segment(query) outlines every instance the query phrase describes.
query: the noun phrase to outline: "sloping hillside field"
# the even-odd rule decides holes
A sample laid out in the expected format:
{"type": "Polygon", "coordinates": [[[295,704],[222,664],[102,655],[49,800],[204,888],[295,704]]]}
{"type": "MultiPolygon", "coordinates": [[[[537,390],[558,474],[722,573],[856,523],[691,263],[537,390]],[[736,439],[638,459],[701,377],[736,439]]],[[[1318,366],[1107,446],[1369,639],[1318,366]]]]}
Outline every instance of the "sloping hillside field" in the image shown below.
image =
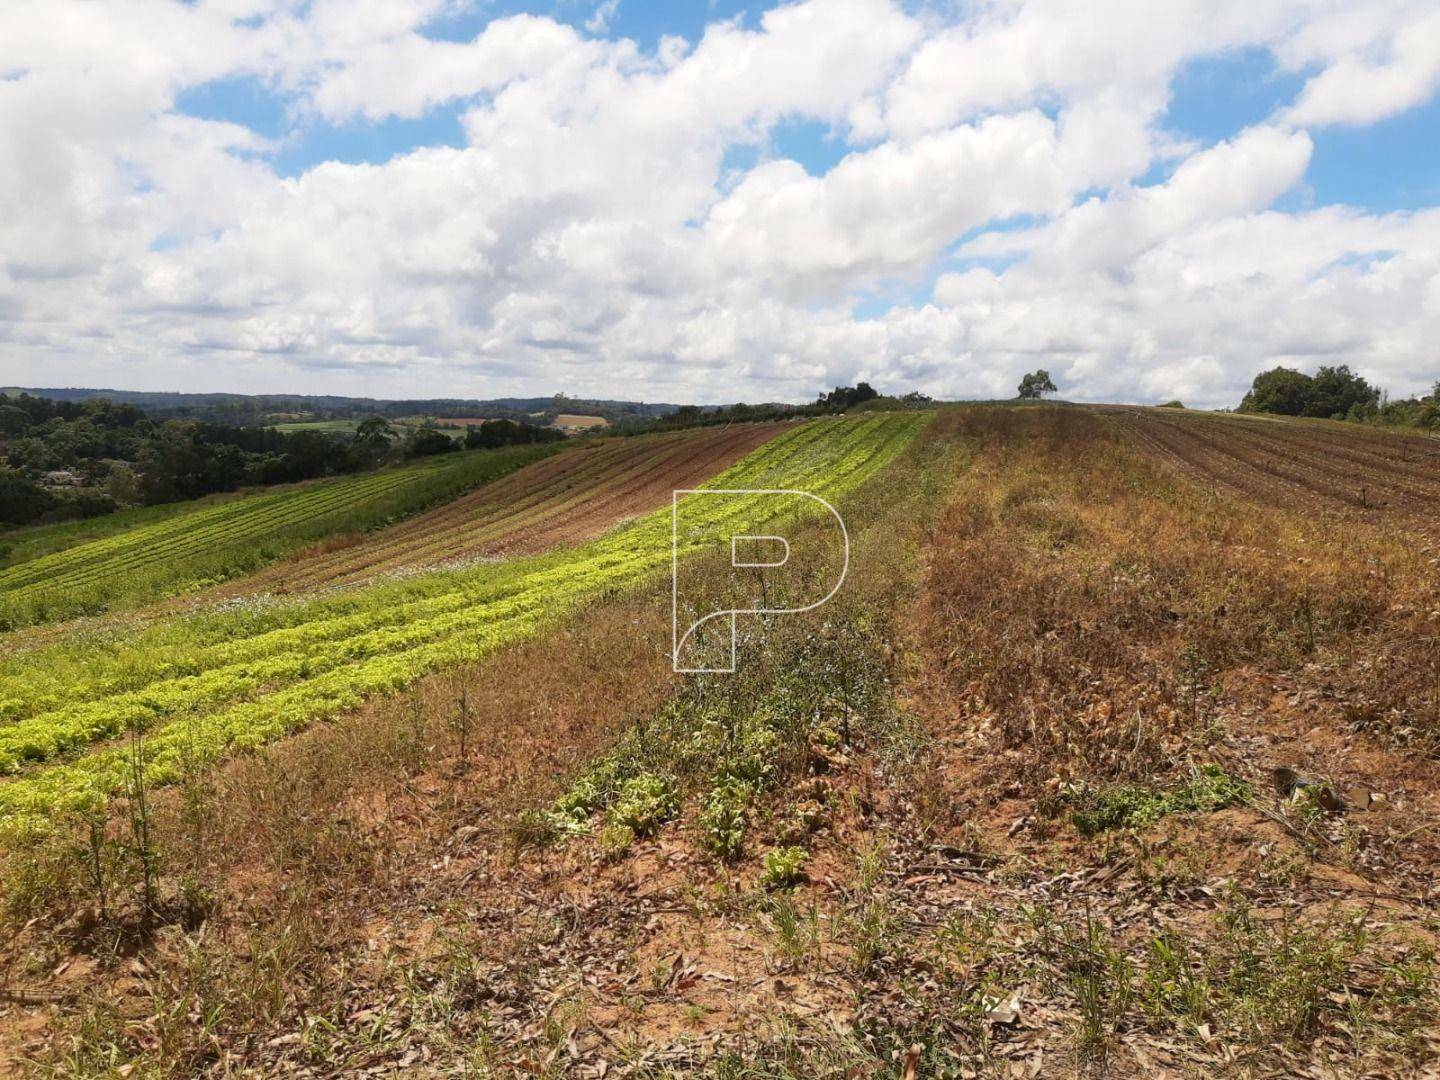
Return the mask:
{"type": "Polygon", "coordinates": [[[0,673],[0,1065],[41,1076],[503,1076],[676,1078],[1419,1076],[1440,1060],[1440,620],[1434,443],[1359,428],[1131,407],[991,404],[574,446],[414,518],[224,585],[230,597],[8,633],[0,673]],[[834,501],[849,536],[847,578],[830,601],[798,614],[835,576],[834,521],[747,496],[683,503],[681,588],[672,593],[669,487],[694,474],[715,488],[800,488],[834,501]],[[672,612],[721,612],[758,593],[775,615],[740,619],[738,664],[725,674],[671,671],[672,612]],[[734,535],[787,538],[785,572],[733,567],[734,535]]]}
{"type": "Polygon", "coordinates": [[[1434,523],[1440,500],[1440,440],[1410,434],[1370,431],[1318,421],[1205,415],[1153,410],[1115,408],[1104,410],[1106,416],[1146,450],[1193,477],[1266,502],[1363,516],[1378,515],[1434,523]]]}
{"type": "Polygon", "coordinates": [[[696,486],[787,428],[782,424],[755,424],[666,435],[602,441],[571,450],[532,465],[458,499],[378,533],[355,545],[282,563],[230,590],[238,594],[258,591],[293,592],[360,581],[382,574],[459,564],[473,558],[544,551],[559,544],[591,539],[623,519],[668,504],[672,490],[696,486]]]}
{"type": "MultiPolygon", "coordinates": [[[[57,811],[75,809],[123,784],[129,748],[104,744],[127,731],[145,731],[146,771],[157,782],[174,777],[183,758],[190,765],[262,743],[350,707],[369,694],[400,687],[426,671],[469,660],[555,622],[584,602],[670,565],[670,517],[667,507],[579,548],[430,574],[299,602],[244,605],[164,620],[141,629],[116,627],[45,645],[0,662],[0,770],[16,775],[0,788],[0,833],[13,834],[44,826],[57,811]]],[[[860,420],[824,421],[794,426],[710,482],[713,486],[737,488],[795,487],[823,495],[842,494],[889,461],[921,426],[922,416],[884,415],[860,420]]],[[[755,510],[742,500],[706,511],[743,519],[755,510]]]]}
{"type": "Polygon", "coordinates": [[[556,451],[557,443],[442,456],[397,468],[232,499],[165,516],[159,520],[0,568],[0,629],[126,607],[178,591],[197,588],[251,570],[323,537],[373,528],[461,494],[556,451]]]}

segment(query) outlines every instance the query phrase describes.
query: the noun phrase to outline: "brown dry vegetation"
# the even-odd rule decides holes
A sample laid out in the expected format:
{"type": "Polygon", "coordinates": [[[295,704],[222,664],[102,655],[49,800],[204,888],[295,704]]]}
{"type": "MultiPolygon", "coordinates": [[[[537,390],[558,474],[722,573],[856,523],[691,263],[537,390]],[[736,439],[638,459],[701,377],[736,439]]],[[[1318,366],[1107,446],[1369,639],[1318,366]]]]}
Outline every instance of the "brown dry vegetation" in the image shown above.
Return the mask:
{"type": "MultiPolygon", "coordinates": [[[[1433,517],[1397,528],[1396,500],[1368,509],[1320,494],[1273,493],[1275,470],[1294,468],[1314,434],[1306,429],[1276,429],[1296,438],[1262,458],[1240,423],[1186,420],[1208,440],[1237,439],[1260,478],[1241,489],[1271,496],[1254,503],[1177,478],[1149,435],[1183,426],[1154,414],[1125,413],[1119,424],[1091,412],[974,412],[966,427],[978,445],[974,467],[962,477],[930,562],[918,623],[922,663],[912,683],[913,704],[938,740],[933,799],[936,834],[947,844],[989,851],[1006,869],[978,887],[936,883],[940,899],[986,912],[1022,973],[1002,981],[1046,984],[1033,965],[1033,904],[1062,912],[1092,957],[1081,972],[1101,998],[1077,1022],[1097,1051],[1122,1041],[1111,1068],[1306,1070],[1321,1061],[1402,1070],[1429,1059],[1434,1003],[1401,1023],[1410,1042],[1372,1016],[1355,1019],[1411,967],[1429,977],[1437,844],[1435,735],[1440,729],[1440,607],[1433,517]],[[1196,820],[1165,818],[1087,840],[1069,819],[1131,807],[1140,792],[1178,788],[1205,763],[1251,785],[1241,805],[1196,820]],[[1241,922],[1274,944],[1312,933],[1288,977],[1278,970],[1268,1010],[1255,989],[1227,1009],[1248,940],[1234,929],[1241,922]],[[1331,786],[1349,802],[1340,814],[1279,798],[1271,774],[1278,766],[1331,786]],[[1188,942],[1192,964],[1184,978],[1162,971],[1156,941],[1188,942]],[[1154,997],[1183,998],[1185,991],[1203,1002],[1178,1014],[1154,997]],[[1343,926],[1365,926],[1365,946],[1347,944],[1343,926]]],[[[1379,468],[1351,478],[1389,495],[1379,468]]],[[[1212,461],[1196,452],[1182,467],[1214,476],[1212,461]]],[[[1355,456],[1376,452],[1360,437],[1355,456]]]]}
{"type": "Polygon", "coordinates": [[[1361,520],[1375,521],[1378,515],[1411,520],[1421,526],[1434,528],[1440,491],[1440,439],[1331,423],[1272,417],[1255,418],[1116,408],[1103,410],[1108,419],[1147,450],[1209,486],[1218,485],[1262,502],[1277,503],[1311,514],[1321,511],[1347,513],[1361,520]]]}
{"type": "MultiPolygon", "coordinates": [[[[736,679],[669,676],[666,582],[591,607],[563,634],[525,644],[193,782],[164,800],[151,825],[162,868],[157,916],[140,916],[134,861],[118,858],[107,917],[99,918],[82,857],[40,850],[16,881],[4,1022],[10,1065],[69,1075],[102,1075],[124,1064],[158,1074],[668,1075],[700,1071],[720,1076],[1405,1075],[1430,1068],[1439,1036],[1432,946],[1440,833],[1440,574],[1433,520],[1407,499],[1427,478],[1380,464],[1364,475],[1376,497],[1357,504],[1333,475],[1311,495],[1293,475],[1313,433],[1288,425],[1272,450],[1235,421],[1213,420],[1194,438],[1238,438],[1236,453],[1171,452],[1184,441],[1153,415],[1042,407],[947,410],[906,457],[843,507],[854,541],[853,576],[839,599],[812,615],[755,627],[736,679]],[[713,801],[731,776],[764,766],[739,820],[739,850],[717,856],[713,801]],[[626,777],[661,783],[674,802],[647,825],[625,801],[626,777]],[[765,856],[790,847],[806,852],[797,883],[782,882],[765,856]],[[1298,795],[1275,791],[1276,767],[1300,774],[1298,795]]],[[[1318,461],[1385,454],[1359,439],[1318,461]]]]}

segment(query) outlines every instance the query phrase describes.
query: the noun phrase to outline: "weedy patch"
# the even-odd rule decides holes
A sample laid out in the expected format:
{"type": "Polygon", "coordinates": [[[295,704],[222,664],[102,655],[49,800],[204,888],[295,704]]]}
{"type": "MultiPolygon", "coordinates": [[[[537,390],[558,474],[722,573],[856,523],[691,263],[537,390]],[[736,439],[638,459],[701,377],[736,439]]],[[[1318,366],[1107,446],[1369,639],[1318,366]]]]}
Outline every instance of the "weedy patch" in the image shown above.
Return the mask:
{"type": "Polygon", "coordinates": [[[738,861],[750,845],[757,820],[763,816],[778,844],[766,856],[761,876],[768,887],[789,887],[800,880],[806,838],[830,820],[829,793],[822,776],[857,748],[889,730],[890,704],[884,645],[889,629],[872,611],[837,605],[824,634],[778,625],[766,631],[761,661],[732,676],[691,676],[679,694],[657,712],[631,727],[611,752],[591,766],[550,807],[523,815],[514,834],[523,842],[544,844],[589,831],[599,821],[601,846],[612,853],[625,850],[633,839],[651,836],[692,800],[700,847],[722,861],[738,861]]]}
{"type": "Polygon", "coordinates": [[[1062,793],[1061,802],[1071,807],[1071,818],[1077,829],[1086,837],[1121,828],[1142,828],[1154,824],[1167,815],[1197,812],[1208,812],[1249,802],[1254,792],[1247,782],[1231,776],[1214,763],[1197,767],[1186,784],[1168,790],[1143,786],[1123,785],[1101,788],[1074,786],[1062,793]]]}
{"type": "Polygon", "coordinates": [[[609,826],[628,829],[637,837],[651,836],[664,823],[674,818],[679,810],[679,797],[673,783],[665,778],[651,774],[642,774],[630,778],[622,785],[606,816],[609,826]]]}
{"type": "Polygon", "coordinates": [[[1261,1046],[1271,1040],[1292,1044],[1306,1043],[1326,1031],[1342,1033],[1358,1052],[1382,1027],[1403,1041],[1414,1039],[1421,1015],[1433,1019],[1437,988],[1431,947],[1414,940],[1397,940],[1386,950],[1385,934],[1370,927],[1364,912],[1334,912],[1302,925],[1287,915],[1261,915],[1238,890],[1228,897],[1212,923],[1211,934],[1183,934],[1171,928],[1155,936],[1135,965],[1133,996],[1148,1025],[1163,1029],[1178,1022],[1212,1031],[1221,1037],[1261,1046]]]}

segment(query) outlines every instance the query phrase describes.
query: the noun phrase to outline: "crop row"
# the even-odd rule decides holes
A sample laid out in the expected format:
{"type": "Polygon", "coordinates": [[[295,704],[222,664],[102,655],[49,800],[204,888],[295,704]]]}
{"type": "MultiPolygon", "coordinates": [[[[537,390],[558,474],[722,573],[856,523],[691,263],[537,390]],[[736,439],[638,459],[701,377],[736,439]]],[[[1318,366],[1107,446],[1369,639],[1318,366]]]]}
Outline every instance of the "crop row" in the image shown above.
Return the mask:
{"type": "Polygon", "coordinates": [[[358,581],[385,571],[440,565],[450,560],[517,548],[536,552],[560,542],[577,542],[601,532],[628,514],[642,513],[665,502],[670,488],[701,482],[782,430],[780,425],[743,425],[730,430],[718,429],[606,441],[582,453],[562,457],[413,518],[354,546],[279,565],[265,575],[262,583],[292,592],[336,583],[358,581]]]}
{"type": "Polygon", "coordinates": [[[78,584],[118,566],[129,569],[180,554],[193,547],[263,534],[269,528],[282,527],[299,516],[312,513],[322,514],[336,506],[371,497],[413,481],[435,467],[429,461],[422,467],[377,473],[329,483],[224,502],[157,525],[100,540],[0,572],[0,588],[15,589],[40,582],[65,587],[78,584]]]}
{"type": "Polygon", "coordinates": [[[211,504],[0,570],[0,629],[115,608],[241,573],[328,535],[369,530],[495,479],[555,450],[553,444],[472,452],[389,470],[211,504]]]}
{"type": "MultiPolygon", "coordinates": [[[[121,695],[143,690],[153,683],[180,679],[224,668],[241,668],[287,653],[309,656],[334,642],[357,638],[384,628],[429,620],[510,595],[537,562],[530,560],[447,574],[433,574],[302,604],[258,608],[166,622],[133,636],[118,632],[38,650],[0,662],[0,721],[19,721],[38,712],[57,710],[74,701],[99,707],[121,695]]],[[[817,441],[822,443],[822,469],[833,483],[845,465],[838,459],[830,460],[825,426],[812,423],[767,446],[764,453],[725,474],[733,483],[758,476],[742,470],[762,468],[781,474],[795,474],[817,441]]],[[[613,543],[633,544],[634,526],[628,534],[617,534],[613,543]]]]}
{"type": "MultiPolygon", "coordinates": [[[[122,751],[106,748],[66,763],[25,767],[130,729],[146,730],[151,773],[157,781],[170,779],[185,757],[210,758],[252,746],[349,707],[370,694],[399,687],[422,673],[469,660],[563,618],[580,604],[669,566],[670,526],[668,509],[577,549],[357,591],[348,597],[297,605],[272,618],[210,616],[203,620],[175,619],[122,644],[73,643],[53,649],[70,679],[54,685],[38,711],[0,727],[0,763],[23,773],[0,788],[0,831],[28,828],[113,788],[124,763],[122,751]]],[[[799,487],[832,497],[852,488],[894,457],[918,428],[919,417],[909,414],[807,424],[770,443],[712,482],[721,487],[799,487]]],[[[762,509],[754,500],[701,503],[709,524],[754,524],[762,509]]],[[[0,698],[25,701],[21,669],[44,665],[48,648],[2,666],[0,698]]]]}

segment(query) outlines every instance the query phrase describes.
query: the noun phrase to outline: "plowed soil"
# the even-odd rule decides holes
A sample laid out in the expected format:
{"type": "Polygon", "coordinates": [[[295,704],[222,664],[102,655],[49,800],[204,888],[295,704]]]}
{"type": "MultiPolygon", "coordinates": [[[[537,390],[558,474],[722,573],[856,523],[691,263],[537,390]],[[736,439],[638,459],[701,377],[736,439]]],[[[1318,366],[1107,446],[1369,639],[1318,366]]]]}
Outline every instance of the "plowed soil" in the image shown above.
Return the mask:
{"type": "Polygon", "coordinates": [[[1151,409],[1106,407],[1103,415],[1142,447],[1195,479],[1235,491],[1264,503],[1366,517],[1390,517],[1426,523],[1440,519],[1440,442],[1420,436],[1330,428],[1322,423],[1241,417],[1174,414],[1151,409]]]}
{"type": "Polygon", "coordinates": [[[668,504],[673,489],[698,486],[785,429],[785,424],[758,424],[598,442],[547,458],[445,505],[348,544],[330,542],[232,586],[235,591],[288,593],[359,582],[377,575],[453,565],[480,558],[530,554],[594,538],[620,522],[668,504]]]}

